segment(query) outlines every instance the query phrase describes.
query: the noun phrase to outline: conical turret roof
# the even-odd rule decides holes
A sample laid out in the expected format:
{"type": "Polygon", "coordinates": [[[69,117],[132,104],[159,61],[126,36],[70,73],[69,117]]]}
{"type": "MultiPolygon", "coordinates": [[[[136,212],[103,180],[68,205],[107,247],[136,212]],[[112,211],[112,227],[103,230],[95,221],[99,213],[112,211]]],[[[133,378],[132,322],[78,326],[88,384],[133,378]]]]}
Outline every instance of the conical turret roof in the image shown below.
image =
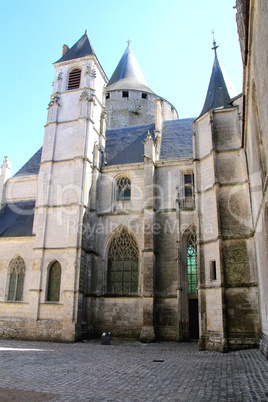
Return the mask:
{"type": "Polygon", "coordinates": [[[95,53],[92,47],[90,42],[86,31],[84,35],[69,49],[67,51],[56,63],[66,61],[83,57],[90,55],[95,55],[95,53]]]}
{"type": "Polygon", "coordinates": [[[204,105],[200,116],[212,109],[219,107],[228,106],[230,102],[231,98],[230,98],[224,78],[218,59],[216,50],[218,46],[216,46],[216,42],[214,40],[213,45],[214,45],[212,49],[214,50],[215,54],[213,66],[210,80],[206,97],[204,105]]]}
{"type": "Polygon", "coordinates": [[[107,86],[107,90],[111,91],[114,90],[135,90],[153,93],[149,87],[145,79],[138,63],[130,46],[130,44],[128,41],[128,45],[112,76],[107,86]]]}

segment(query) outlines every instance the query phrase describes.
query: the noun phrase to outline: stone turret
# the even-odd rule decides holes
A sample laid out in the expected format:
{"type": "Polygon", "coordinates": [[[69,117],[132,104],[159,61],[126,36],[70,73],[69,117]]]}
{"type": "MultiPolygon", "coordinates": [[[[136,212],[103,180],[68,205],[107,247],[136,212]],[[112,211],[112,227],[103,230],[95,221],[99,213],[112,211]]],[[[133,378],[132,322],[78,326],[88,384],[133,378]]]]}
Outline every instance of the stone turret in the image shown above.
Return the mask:
{"type": "Polygon", "coordinates": [[[208,111],[218,107],[225,107],[229,105],[231,100],[228,91],[224,78],[218,59],[217,54],[217,47],[214,39],[212,48],[215,53],[211,76],[208,88],[206,97],[203,108],[200,114],[200,116],[204,114],[208,111]]]}
{"type": "Polygon", "coordinates": [[[198,250],[200,274],[199,278],[200,348],[223,351],[238,349],[242,345],[248,347],[256,346],[258,341],[259,322],[258,315],[258,297],[257,280],[255,270],[253,232],[247,167],[245,151],[242,144],[242,139],[239,104],[237,99],[231,102],[219,64],[216,52],[216,45],[214,40],[215,58],[206,100],[201,114],[194,124],[194,150],[196,193],[196,203],[198,214],[198,250]]]}
{"type": "MultiPolygon", "coordinates": [[[[107,85],[106,90],[107,124],[107,128],[118,128],[154,123],[155,119],[156,107],[160,108],[161,120],[173,120],[179,118],[176,109],[167,101],[155,94],[149,87],[145,79],[128,41],[128,45],[113,74],[107,85]],[[160,103],[154,103],[157,98],[160,103]]],[[[160,118],[158,109],[158,125],[160,118]]]]}

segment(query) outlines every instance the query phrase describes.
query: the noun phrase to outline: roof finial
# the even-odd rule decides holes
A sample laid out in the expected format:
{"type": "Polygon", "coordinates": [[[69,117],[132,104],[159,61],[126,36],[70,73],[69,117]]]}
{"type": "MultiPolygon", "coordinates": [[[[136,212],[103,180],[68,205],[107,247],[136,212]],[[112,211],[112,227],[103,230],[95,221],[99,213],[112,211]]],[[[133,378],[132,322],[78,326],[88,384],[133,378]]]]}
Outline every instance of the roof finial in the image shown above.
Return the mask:
{"type": "Polygon", "coordinates": [[[214,30],[212,30],[213,38],[213,45],[212,50],[214,50],[215,54],[216,57],[217,55],[216,49],[219,47],[216,45],[216,43],[214,35],[214,30]]]}
{"type": "Polygon", "coordinates": [[[128,46],[129,48],[130,46],[131,40],[129,39],[127,40],[128,46]]]}
{"type": "Polygon", "coordinates": [[[87,35],[87,28],[85,31],[85,35],[87,35]]]}

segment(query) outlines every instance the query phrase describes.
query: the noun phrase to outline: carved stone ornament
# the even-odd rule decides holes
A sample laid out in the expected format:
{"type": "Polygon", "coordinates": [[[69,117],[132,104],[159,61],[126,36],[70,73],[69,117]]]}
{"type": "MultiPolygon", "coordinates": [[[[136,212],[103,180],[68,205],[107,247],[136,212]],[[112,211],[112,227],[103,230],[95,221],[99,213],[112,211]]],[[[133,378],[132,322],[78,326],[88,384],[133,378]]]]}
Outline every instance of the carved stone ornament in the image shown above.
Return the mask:
{"type": "Polygon", "coordinates": [[[89,102],[93,101],[93,100],[92,96],[88,94],[87,90],[84,90],[81,94],[79,100],[81,101],[85,101],[89,102]]]}
{"type": "Polygon", "coordinates": [[[62,71],[60,71],[57,78],[58,82],[60,80],[62,80],[62,71]]]}
{"type": "Polygon", "coordinates": [[[100,118],[103,119],[106,117],[107,111],[106,113],[106,108],[103,107],[100,118]]]}
{"type": "Polygon", "coordinates": [[[150,131],[148,130],[146,138],[143,142],[143,144],[147,143],[149,141],[153,141],[150,131]]]}
{"type": "Polygon", "coordinates": [[[92,76],[90,77],[96,78],[96,71],[94,67],[92,69],[90,65],[89,64],[86,68],[86,74],[92,76]]]}
{"type": "Polygon", "coordinates": [[[54,105],[55,104],[59,106],[60,106],[60,101],[59,103],[60,97],[58,93],[54,93],[56,94],[52,94],[51,97],[50,101],[48,105],[48,106],[47,110],[48,109],[54,105]]]}

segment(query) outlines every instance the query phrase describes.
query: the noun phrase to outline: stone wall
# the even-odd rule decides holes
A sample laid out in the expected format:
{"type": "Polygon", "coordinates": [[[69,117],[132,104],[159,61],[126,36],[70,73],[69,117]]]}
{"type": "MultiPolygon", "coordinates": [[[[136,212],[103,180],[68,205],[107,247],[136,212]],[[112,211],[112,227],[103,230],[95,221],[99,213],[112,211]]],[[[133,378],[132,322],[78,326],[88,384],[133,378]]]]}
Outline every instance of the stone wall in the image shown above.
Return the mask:
{"type": "Polygon", "coordinates": [[[179,118],[176,109],[167,101],[158,97],[154,94],[150,93],[144,93],[137,91],[130,90],[128,91],[112,91],[108,92],[109,96],[106,100],[107,120],[107,128],[117,128],[154,123],[155,113],[155,100],[160,98],[162,120],[173,120],[179,118]],[[123,92],[127,92],[129,96],[123,97],[123,92]],[[143,98],[143,93],[146,98],[143,98]]]}
{"type": "Polygon", "coordinates": [[[268,250],[267,245],[268,233],[267,216],[268,194],[267,190],[268,154],[268,141],[267,128],[268,120],[266,108],[267,102],[267,94],[268,76],[267,72],[268,58],[267,46],[268,34],[267,24],[268,18],[268,13],[267,2],[264,0],[237,0],[237,15],[238,29],[244,67],[244,80],[243,87],[245,96],[244,99],[244,142],[247,155],[248,167],[249,172],[253,222],[258,278],[260,310],[261,332],[260,348],[267,357],[268,343],[268,278],[267,260],[268,250]]]}
{"type": "MultiPolygon", "coordinates": [[[[121,166],[119,171],[118,166],[103,167],[98,180],[98,186],[97,209],[87,214],[84,220],[85,229],[83,243],[84,251],[88,250],[88,277],[91,285],[88,291],[85,315],[89,331],[93,335],[99,335],[103,332],[111,331],[115,336],[129,337],[137,339],[141,336],[143,340],[153,337],[152,330],[158,339],[171,340],[182,340],[181,329],[183,319],[185,321],[184,326],[188,326],[188,317],[182,316],[181,296],[178,295],[178,290],[182,285],[179,278],[179,255],[186,252],[182,249],[181,237],[186,228],[196,222],[195,210],[191,209],[179,212],[179,205],[178,200],[180,189],[184,184],[182,172],[194,170],[191,160],[180,161],[158,161],[153,165],[147,162],[121,166]],[[112,296],[106,293],[107,269],[107,256],[110,242],[113,235],[121,228],[127,228],[136,241],[139,251],[139,284],[137,296],[123,297],[112,296]],[[121,176],[129,177],[131,184],[131,200],[123,203],[117,202],[115,196],[116,179],[121,176]]],[[[187,292],[184,287],[184,299],[187,292]]]]}
{"type": "Polygon", "coordinates": [[[199,222],[200,299],[201,315],[201,332],[200,347],[225,351],[229,349],[238,349],[242,347],[254,347],[258,344],[259,328],[259,312],[255,257],[255,248],[253,240],[252,219],[247,169],[245,153],[242,147],[241,125],[239,118],[239,110],[238,106],[234,108],[217,109],[208,113],[196,121],[195,134],[196,150],[197,203],[199,222]]]}

